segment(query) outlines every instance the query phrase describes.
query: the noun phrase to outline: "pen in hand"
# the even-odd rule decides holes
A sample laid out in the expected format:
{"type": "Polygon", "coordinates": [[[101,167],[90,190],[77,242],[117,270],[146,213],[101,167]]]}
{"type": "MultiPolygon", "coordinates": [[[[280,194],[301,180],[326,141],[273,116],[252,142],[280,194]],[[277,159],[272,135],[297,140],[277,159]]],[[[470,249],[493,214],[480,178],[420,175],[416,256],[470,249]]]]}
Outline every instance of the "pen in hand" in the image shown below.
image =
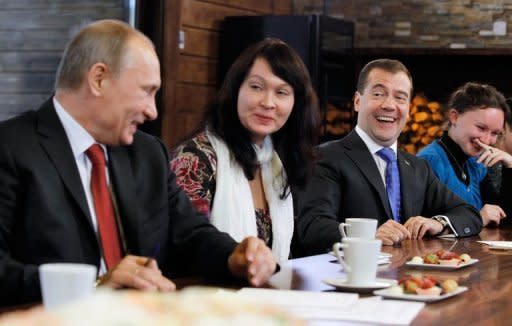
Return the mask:
{"type": "Polygon", "coordinates": [[[156,258],[160,250],[160,244],[157,244],[153,250],[151,256],[149,256],[144,264],[145,267],[148,267],[152,260],[156,260],[156,258]]]}

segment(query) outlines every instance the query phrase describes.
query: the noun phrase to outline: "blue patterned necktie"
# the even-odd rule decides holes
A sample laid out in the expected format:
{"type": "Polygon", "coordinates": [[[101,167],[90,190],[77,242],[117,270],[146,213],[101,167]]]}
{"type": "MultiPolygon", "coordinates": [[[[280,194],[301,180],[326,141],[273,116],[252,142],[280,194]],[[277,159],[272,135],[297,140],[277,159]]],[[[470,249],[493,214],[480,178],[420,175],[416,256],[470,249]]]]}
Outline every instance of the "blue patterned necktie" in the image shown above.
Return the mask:
{"type": "Polygon", "coordinates": [[[384,147],[376,153],[380,157],[387,163],[385,172],[386,186],[387,193],[389,201],[392,211],[394,220],[400,223],[400,209],[401,205],[400,184],[400,180],[398,168],[397,159],[395,154],[392,149],[388,147],[384,147]]]}

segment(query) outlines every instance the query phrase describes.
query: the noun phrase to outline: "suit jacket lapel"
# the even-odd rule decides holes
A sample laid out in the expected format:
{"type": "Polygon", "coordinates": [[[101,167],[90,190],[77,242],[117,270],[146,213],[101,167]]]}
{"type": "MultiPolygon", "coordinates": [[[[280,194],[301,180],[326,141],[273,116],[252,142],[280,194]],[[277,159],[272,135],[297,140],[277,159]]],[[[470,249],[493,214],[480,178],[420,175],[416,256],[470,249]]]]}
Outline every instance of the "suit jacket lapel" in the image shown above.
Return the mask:
{"type": "Polygon", "coordinates": [[[138,253],[140,248],[139,232],[142,226],[139,225],[137,201],[135,190],[134,176],[132,172],[130,159],[125,147],[118,146],[116,147],[109,147],[109,169],[111,182],[116,199],[119,217],[118,221],[120,225],[123,239],[125,246],[126,253],[138,253]]]}
{"type": "Polygon", "coordinates": [[[361,171],[368,181],[376,191],[385,210],[388,219],[393,217],[387,194],[380,174],[373,157],[366,145],[356,132],[352,131],[347,137],[345,145],[347,149],[346,154],[352,159],[354,163],[361,171]]]}
{"type": "Polygon", "coordinates": [[[76,163],[67,136],[55,110],[53,106],[52,99],[50,99],[41,107],[38,113],[37,131],[41,135],[40,142],[47,154],[49,158],[55,166],[57,172],[60,176],[64,184],[80,208],[84,215],[88,219],[92,230],[93,226],[85,194],[76,163]]]}
{"type": "Polygon", "coordinates": [[[412,199],[415,194],[410,191],[410,189],[414,189],[413,185],[412,185],[415,181],[414,169],[412,163],[405,157],[404,152],[398,151],[398,161],[400,177],[401,203],[401,217],[403,222],[412,215],[413,210],[412,203],[413,203],[412,199]]]}

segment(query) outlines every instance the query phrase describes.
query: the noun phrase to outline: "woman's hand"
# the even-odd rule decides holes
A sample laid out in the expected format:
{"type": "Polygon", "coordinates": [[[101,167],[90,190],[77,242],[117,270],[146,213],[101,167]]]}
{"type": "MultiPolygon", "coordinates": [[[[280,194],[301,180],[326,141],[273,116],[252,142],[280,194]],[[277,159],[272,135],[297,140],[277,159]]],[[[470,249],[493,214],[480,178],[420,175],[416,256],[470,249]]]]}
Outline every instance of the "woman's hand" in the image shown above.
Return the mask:
{"type": "Polygon", "coordinates": [[[277,265],[271,250],[266,245],[262,240],[255,237],[247,237],[238,245],[228,259],[228,267],[232,274],[238,277],[247,279],[252,286],[263,286],[276,270],[277,265]]]}
{"type": "Polygon", "coordinates": [[[496,225],[499,225],[501,220],[502,219],[506,217],[506,215],[502,208],[500,206],[496,205],[489,204],[485,204],[480,211],[480,215],[482,216],[483,224],[485,226],[492,222],[496,225]]]}
{"type": "Polygon", "coordinates": [[[477,139],[475,140],[478,144],[483,150],[483,151],[477,161],[479,163],[481,163],[488,167],[491,167],[497,163],[501,162],[505,168],[512,168],[512,155],[506,152],[499,149],[486,144],[477,139]]]}

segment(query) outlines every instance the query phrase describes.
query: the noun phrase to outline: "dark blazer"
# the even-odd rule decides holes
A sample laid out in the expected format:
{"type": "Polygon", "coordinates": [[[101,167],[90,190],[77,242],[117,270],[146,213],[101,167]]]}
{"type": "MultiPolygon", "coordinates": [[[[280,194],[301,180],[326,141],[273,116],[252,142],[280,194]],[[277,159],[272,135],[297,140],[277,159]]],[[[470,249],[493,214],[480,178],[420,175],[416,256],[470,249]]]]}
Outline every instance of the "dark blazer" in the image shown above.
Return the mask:
{"type": "MultiPolygon", "coordinates": [[[[339,224],[347,218],[376,218],[380,226],[393,216],[392,214],[384,184],[373,157],[363,141],[356,132],[352,132],[344,138],[324,144],[319,147],[321,158],[315,169],[314,176],[304,192],[299,194],[300,211],[296,224],[298,245],[303,254],[325,253],[335,242],[340,241],[339,224]]],[[[426,161],[402,151],[398,151],[398,158],[401,187],[401,209],[402,223],[410,217],[419,216],[430,217],[436,215],[447,215],[460,237],[478,234],[483,226],[479,212],[455,195],[437,179],[426,161]]]]}
{"type": "MultiPolygon", "coordinates": [[[[73,154],[64,130],[50,99],[37,111],[32,111],[0,124],[0,305],[11,305],[41,300],[38,272],[38,265],[49,262],[73,262],[93,264],[99,267],[100,251],[96,235],[93,229],[85,195],[73,154]]],[[[110,180],[115,196],[128,253],[137,255],[150,256],[156,246],[162,247],[156,261],[167,276],[178,269],[183,272],[213,276],[228,275],[227,259],[237,244],[232,238],[213,227],[205,217],[195,211],[188,198],[175,183],[175,176],[169,169],[167,152],[163,144],[156,138],[138,131],[131,146],[108,147],[110,180]]]]}

